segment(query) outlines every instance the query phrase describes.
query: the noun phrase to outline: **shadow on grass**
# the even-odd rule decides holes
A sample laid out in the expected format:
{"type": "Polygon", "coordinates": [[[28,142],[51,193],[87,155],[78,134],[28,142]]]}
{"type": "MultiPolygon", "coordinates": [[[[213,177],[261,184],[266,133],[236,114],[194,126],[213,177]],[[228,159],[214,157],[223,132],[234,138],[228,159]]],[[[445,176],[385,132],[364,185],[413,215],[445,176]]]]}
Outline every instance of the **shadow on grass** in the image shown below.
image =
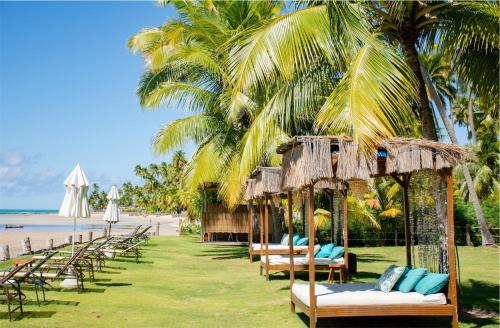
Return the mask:
{"type": "Polygon", "coordinates": [[[121,272],[119,271],[114,271],[102,270],[104,271],[99,271],[98,274],[121,274],[121,272]]]}
{"type": "Polygon", "coordinates": [[[470,279],[466,284],[462,283],[461,288],[461,295],[462,301],[465,309],[472,308],[484,310],[497,313],[498,315],[499,303],[499,284],[490,284],[480,281],[470,279]]]}
{"type": "MultiPolygon", "coordinates": [[[[21,313],[17,311],[13,314],[13,321],[16,321],[21,320],[24,318],[50,318],[57,312],[53,311],[25,311],[21,313]]],[[[7,312],[0,312],[0,323],[4,318],[7,322],[9,320],[7,312]]]]}
{"type": "MultiPolygon", "coordinates": [[[[81,303],[77,301],[72,301],[52,300],[48,299],[45,301],[44,302],[41,298],[40,301],[40,305],[60,305],[77,306],[81,303]]],[[[38,306],[38,303],[34,300],[28,299],[30,300],[24,300],[23,302],[23,306],[27,305],[29,306],[34,305],[38,306]]]]}
{"type": "Polygon", "coordinates": [[[136,261],[135,258],[116,258],[112,260],[114,261],[113,262],[131,263],[144,264],[154,264],[154,261],[148,261],[142,260],[136,261]]]}
{"type": "Polygon", "coordinates": [[[398,261],[388,259],[387,257],[379,255],[371,254],[364,254],[360,255],[357,255],[357,261],[360,262],[370,263],[377,262],[395,263],[398,261]]]}
{"type": "Polygon", "coordinates": [[[355,281],[359,279],[377,279],[379,278],[381,274],[379,273],[371,272],[359,271],[354,275],[352,275],[353,280],[355,281]]]}
{"type": "Polygon", "coordinates": [[[105,268],[119,270],[127,270],[127,268],[126,267],[118,266],[114,266],[106,265],[105,268]]]}
{"type": "Polygon", "coordinates": [[[201,251],[201,254],[195,254],[195,256],[200,257],[211,257],[211,259],[218,260],[237,259],[248,258],[248,252],[246,248],[240,248],[221,246],[223,247],[218,247],[214,249],[209,249],[201,251]]]}
{"type": "Polygon", "coordinates": [[[108,287],[115,287],[130,286],[133,284],[129,283],[96,283],[95,285],[99,286],[108,287]]]}
{"type": "MultiPolygon", "coordinates": [[[[403,327],[410,328],[442,328],[451,327],[451,317],[442,317],[402,316],[395,317],[393,316],[389,316],[385,317],[360,317],[338,318],[321,318],[317,320],[317,328],[326,327],[341,327],[358,328],[387,327],[399,328],[403,327]]],[[[298,315],[307,327],[309,324],[309,317],[303,313],[298,313],[298,315]]]]}

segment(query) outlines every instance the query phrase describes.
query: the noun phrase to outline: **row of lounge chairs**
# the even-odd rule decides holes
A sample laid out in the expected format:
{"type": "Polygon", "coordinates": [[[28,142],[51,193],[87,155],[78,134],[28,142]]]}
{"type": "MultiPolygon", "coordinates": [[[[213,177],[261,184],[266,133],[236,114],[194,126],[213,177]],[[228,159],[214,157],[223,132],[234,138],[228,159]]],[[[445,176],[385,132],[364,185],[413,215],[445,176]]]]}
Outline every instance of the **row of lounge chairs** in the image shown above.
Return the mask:
{"type": "Polygon", "coordinates": [[[126,235],[117,235],[109,237],[101,237],[80,245],[73,253],[67,250],[49,251],[41,255],[35,255],[24,261],[17,261],[17,264],[4,271],[0,271],[0,297],[6,300],[9,320],[12,320],[13,313],[18,309],[23,314],[23,301],[26,297],[20,286],[34,286],[37,303],[40,307],[39,289],[42,291],[43,301],[46,301],[45,292],[47,286],[51,287],[50,282],[65,278],[70,270],[74,274],[77,282],[78,293],[84,290],[84,279],[87,274],[90,282],[94,281],[94,272],[102,270],[108,260],[113,259],[117,256],[134,257],[137,263],[141,255],[140,246],[147,242],[149,238],[148,232],[152,226],[143,227],[137,226],[133,231],[126,235]]]}

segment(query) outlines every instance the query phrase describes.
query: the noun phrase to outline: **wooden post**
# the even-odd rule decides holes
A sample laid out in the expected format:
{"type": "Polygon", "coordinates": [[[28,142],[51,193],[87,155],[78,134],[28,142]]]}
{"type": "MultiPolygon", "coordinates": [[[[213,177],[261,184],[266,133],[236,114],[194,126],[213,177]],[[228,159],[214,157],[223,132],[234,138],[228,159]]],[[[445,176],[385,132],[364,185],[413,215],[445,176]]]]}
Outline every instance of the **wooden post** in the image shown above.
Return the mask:
{"type": "Polygon", "coordinates": [[[391,176],[403,189],[403,203],[404,211],[405,233],[406,260],[406,264],[408,267],[412,267],[411,256],[411,241],[410,220],[410,215],[409,198],[408,191],[410,180],[411,175],[407,174],[403,175],[403,180],[397,174],[391,174],[391,176]]]}
{"type": "Polygon", "coordinates": [[[22,254],[31,254],[32,251],[31,248],[30,238],[28,237],[27,237],[23,239],[22,244],[22,254]]]}
{"type": "Polygon", "coordinates": [[[72,243],[72,235],[68,235],[70,236],[67,236],[65,240],[65,244],[71,245],[72,243]]]}
{"type": "Polygon", "coordinates": [[[314,225],[314,187],[310,185],[309,189],[308,206],[308,212],[309,234],[308,233],[309,241],[308,249],[309,253],[309,295],[310,301],[309,312],[309,328],[316,328],[316,309],[315,286],[315,266],[314,243],[315,236],[314,233],[315,232],[314,225]]]}
{"type": "Polygon", "coordinates": [[[335,233],[336,233],[334,225],[334,192],[333,189],[330,193],[329,191],[330,201],[330,215],[331,223],[330,221],[331,237],[331,243],[335,243],[336,242],[335,233]]]}
{"type": "Polygon", "coordinates": [[[78,241],[80,244],[83,243],[83,235],[81,234],[79,234],[79,240],[78,241]]]}
{"type": "Polygon", "coordinates": [[[87,237],[88,241],[92,241],[93,239],[93,233],[94,232],[90,231],[88,233],[88,239],[87,237]]]}
{"type": "Polygon", "coordinates": [[[404,176],[402,185],[403,189],[403,201],[404,211],[405,233],[405,237],[406,259],[406,264],[408,267],[412,267],[411,250],[411,241],[410,220],[410,216],[409,197],[408,192],[410,177],[409,173],[404,176]]]}
{"type": "Polygon", "coordinates": [[[160,228],[160,222],[157,222],[156,227],[156,236],[159,236],[160,228]]]}
{"type": "Polygon", "coordinates": [[[249,203],[250,208],[249,209],[249,233],[248,237],[249,249],[249,257],[251,263],[253,259],[252,251],[253,247],[253,200],[250,200],[249,203]]]}
{"type": "Polygon", "coordinates": [[[449,274],[448,299],[454,307],[452,323],[453,328],[458,328],[458,307],[457,284],[456,262],[455,253],[455,242],[454,219],[453,196],[453,178],[449,170],[446,176],[447,190],[447,212],[448,220],[447,224],[448,228],[448,252],[449,274]]]}
{"type": "Polygon", "coordinates": [[[104,237],[108,236],[107,231],[107,227],[104,227],[103,230],[103,236],[106,236],[104,237]]]}
{"type": "Polygon", "coordinates": [[[265,235],[266,255],[265,269],[266,271],[266,280],[269,280],[269,214],[268,195],[266,194],[264,200],[265,198],[265,235]]]}
{"type": "Polygon", "coordinates": [[[302,226],[303,232],[303,236],[306,237],[306,221],[305,204],[305,199],[304,201],[302,196],[301,212],[302,226]]]}
{"type": "Polygon", "coordinates": [[[345,273],[347,273],[343,276],[347,279],[350,277],[349,272],[349,268],[348,247],[348,205],[347,192],[346,190],[343,196],[343,233],[344,239],[343,237],[344,245],[344,261],[345,273]]]}
{"type": "Polygon", "coordinates": [[[263,253],[263,240],[264,232],[263,217],[263,213],[262,200],[259,200],[259,222],[260,242],[260,251],[259,249],[260,255],[259,265],[260,267],[260,273],[262,276],[263,267],[262,263],[263,253]]]}
{"type": "Polygon", "coordinates": [[[10,255],[9,246],[7,245],[2,245],[1,249],[2,251],[0,255],[0,260],[10,260],[10,255]]]}
{"type": "Polygon", "coordinates": [[[48,250],[52,250],[54,248],[53,241],[54,243],[54,239],[50,238],[52,239],[48,239],[46,243],[46,245],[48,250]]]}
{"type": "MultiPolygon", "coordinates": [[[[293,282],[294,284],[294,258],[293,237],[293,202],[291,190],[287,192],[288,211],[289,231],[288,230],[289,236],[289,247],[290,269],[290,290],[292,290],[293,282]]],[[[293,310],[293,305],[292,307],[292,312],[293,310]]]]}

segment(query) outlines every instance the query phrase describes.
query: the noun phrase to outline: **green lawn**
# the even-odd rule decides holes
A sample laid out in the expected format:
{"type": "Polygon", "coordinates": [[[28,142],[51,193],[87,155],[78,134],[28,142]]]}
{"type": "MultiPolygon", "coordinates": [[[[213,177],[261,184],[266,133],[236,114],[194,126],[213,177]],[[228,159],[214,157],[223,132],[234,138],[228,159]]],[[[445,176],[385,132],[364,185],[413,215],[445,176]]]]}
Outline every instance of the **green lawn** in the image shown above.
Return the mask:
{"type": "MultiPolygon", "coordinates": [[[[246,248],[238,247],[203,245],[198,243],[198,237],[159,237],[154,239],[145,247],[143,262],[138,264],[131,260],[123,259],[109,262],[104,271],[96,274],[96,283],[88,284],[86,293],[54,290],[47,293],[47,304],[38,307],[34,301],[34,293],[28,291],[24,317],[16,313],[17,321],[8,326],[17,327],[191,327],[306,327],[307,319],[304,315],[290,313],[288,277],[281,273],[274,274],[269,282],[259,275],[257,262],[250,264],[246,255],[246,248]]],[[[499,254],[497,249],[459,248],[462,272],[463,302],[490,311],[498,311],[498,280],[499,254]]],[[[359,248],[351,250],[358,254],[358,274],[353,281],[373,281],[388,264],[395,262],[402,263],[404,252],[402,247],[359,248]]],[[[430,326],[443,327],[447,320],[428,320],[416,318],[378,318],[366,320],[350,319],[319,320],[318,326],[355,327],[380,327],[395,326],[426,327],[430,326]]],[[[491,319],[464,319],[460,327],[498,327],[498,321],[491,319]]],[[[8,323],[5,304],[0,304],[0,327],[8,323]]],[[[298,278],[308,278],[305,273],[298,278]]],[[[326,273],[318,277],[326,279],[326,273]]]]}

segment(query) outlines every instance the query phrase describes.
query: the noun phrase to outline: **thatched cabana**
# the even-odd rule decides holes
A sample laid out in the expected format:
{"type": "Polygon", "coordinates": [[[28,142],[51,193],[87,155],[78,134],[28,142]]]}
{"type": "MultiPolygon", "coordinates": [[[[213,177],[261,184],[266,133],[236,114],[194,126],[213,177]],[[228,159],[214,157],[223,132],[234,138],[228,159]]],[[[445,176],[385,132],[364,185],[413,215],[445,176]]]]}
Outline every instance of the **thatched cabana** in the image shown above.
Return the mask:
{"type": "MultiPolygon", "coordinates": [[[[352,138],[332,136],[299,136],[280,146],[277,152],[283,155],[281,188],[288,193],[288,205],[291,210],[292,193],[307,190],[309,194],[309,204],[308,219],[310,225],[314,224],[314,190],[317,183],[331,182],[337,185],[343,194],[344,238],[344,258],[347,259],[347,192],[352,181],[365,181],[369,178],[387,176],[391,177],[403,188],[406,252],[406,264],[412,267],[412,258],[418,257],[419,265],[435,268],[440,272],[449,273],[449,282],[447,287],[446,304],[426,305],[421,304],[373,305],[324,305],[325,295],[317,295],[315,280],[314,258],[310,256],[309,285],[308,293],[303,294],[304,286],[294,284],[294,270],[292,265],[290,273],[290,279],[292,310],[298,305],[310,318],[310,327],[315,327],[317,317],[338,317],[361,316],[420,315],[453,316],[453,327],[458,327],[457,308],[457,295],[453,208],[453,185],[451,169],[462,161],[467,154],[466,150],[458,146],[425,140],[405,138],[395,138],[382,140],[377,150],[371,153],[362,153],[352,138]],[[431,260],[440,262],[438,266],[430,267],[431,260]],[[317,300],[320,296],[323,305],[317,307],[317,300]],[[436,221],[435,227],[426,227],[430,222],[436,221]],[[430,234],[437,234],[438,238],[430,238],[430,234]],[[418,250],[412,255],[412,247],[418,250]],[[412,214],[414,221],[409,221],[412,214]]],[[[309,253],[314,254],[314,230],[309,230],[309,253]]],[[[293,264],[293,244],[290,243],[290,260],[293,264]]],[[[345,261],[346,272],[348,268],[348,261],[345,261]]]]}
{"type": "Polygon", "coordinates": [[[244,242],[248,232],[248,208],[244,205],[239,205],[233,209],[228,208],[216,197],[219,186],[217,183],[211,183],[203,186],[200,190],[202,197],[201,233],[203,242],[228,241],[244,242]]]}
{"type": "MultiPolygon", "coordinates": [[[[279,202],[282,196],[281,187],[281,167],[258,167],[252,173],[250,177],[246,182],[245,199],[249,206],[249,240],[253,240],[253,217],[254,201],[259,207],[259,222],[260,242],[258,246],[249,242],[249,257],[251,262],[254,255],[259,255],[261,259],[265,256],[266,262],[264,266],[260,263],[260,271],[262,275],[264,268],[266,279],[269,279],[269,255],[288,254],[289,250],[288,247],[279,247],[279,245],[274,245],[270,250],[269,239],[270,232],[269,225],[269,208],[272,200],[279,202]]],[[[300,254],[306,252],[306,247],[302,247],[296,250],[300,254]]]]}

